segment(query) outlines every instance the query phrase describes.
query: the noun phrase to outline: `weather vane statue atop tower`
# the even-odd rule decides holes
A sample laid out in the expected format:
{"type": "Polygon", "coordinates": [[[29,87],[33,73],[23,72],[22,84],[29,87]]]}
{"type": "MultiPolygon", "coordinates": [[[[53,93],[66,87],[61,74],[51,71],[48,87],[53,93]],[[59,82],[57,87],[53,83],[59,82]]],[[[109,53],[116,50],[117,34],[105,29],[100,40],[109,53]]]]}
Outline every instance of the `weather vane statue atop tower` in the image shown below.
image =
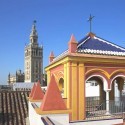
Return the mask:
{"type": "Polygon", "coordinates": [[[37,21],[35,19],[33,22],[34,26],[35,25],[37,21]]]}
{"type": "Polygon", "coordinates": [[[90,13],[90,16],[88,20],[90,23],[90,33],[92,29],[92,21],[94,17],[93,15],[92,17],[90,13]]]}
{"type": "Polygon", "coordinates": [[[33,45],[34,43],[37,44],[38,36],[36,28],[36,20],[34,20],[32,25],[32,29],[30,35],[30,40],[33,45]]]}

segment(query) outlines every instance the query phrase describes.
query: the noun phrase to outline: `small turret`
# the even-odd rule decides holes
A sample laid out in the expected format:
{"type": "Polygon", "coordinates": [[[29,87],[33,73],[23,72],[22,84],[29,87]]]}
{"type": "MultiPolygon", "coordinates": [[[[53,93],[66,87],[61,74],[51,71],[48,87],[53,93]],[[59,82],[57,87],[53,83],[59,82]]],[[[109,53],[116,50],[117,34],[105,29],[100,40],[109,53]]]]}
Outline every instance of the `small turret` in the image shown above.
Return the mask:
{"type": "Polygon", "coordinates": [[[53,50],[50,54],[49,59],[49,63],[51,63],[55,57],[54,56],[53,50]]]}
{"type": "Polygon", "coordinates": [[[76,52],[77,48],[77,42],[74,36],[75,35],[71,35],[71,36],[70,40],[68,44],[69,44],[69,53],[73,53],[76,52]]]}

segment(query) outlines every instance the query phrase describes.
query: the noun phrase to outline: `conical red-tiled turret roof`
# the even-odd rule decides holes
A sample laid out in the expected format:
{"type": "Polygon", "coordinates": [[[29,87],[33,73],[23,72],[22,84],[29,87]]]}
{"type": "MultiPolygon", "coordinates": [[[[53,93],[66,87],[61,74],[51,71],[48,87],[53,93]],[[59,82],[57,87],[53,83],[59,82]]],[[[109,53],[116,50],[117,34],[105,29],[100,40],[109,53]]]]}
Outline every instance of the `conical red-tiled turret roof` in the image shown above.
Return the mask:
{"type": "Polygon", "coordinates": [[[70,38],[69,44],[70,43],[77,43],[77,42],[74,35],[72,34],[70,38]]]}
{"type": "Polygon", "coordinates": [[[55,80],[54,75],[52,75],[51,78],[50,84],[49,84],[45,95],[42,103],[40,107],[42,110],[43,111],[60,110],[66,110],[66,107],[64,102],[61,96],[60,90],[59,89],[55,80]]]}
{"type": "Polygon", "coordinates": [[[31,99],[32,97],[34,92],[36,87],[36,86],[35,82],[31,90],[31,92],[29,96],[31,99]]]}
{"type": "Polygon", "coordinates": [[[69,44],[68,49],[69,47],[69,53],[75,53],[77,49],[77,44],[78,44],[73,34],[72,33],[70,40],[68,44],[69,44]]]}
{"type": "Polygon", "coordinates": [[[36,84],[35,90],[32,96],[32,100],[39,100],[43,99],[44,95],[44,94],[41,88],[39,80],[36,84]]]}
{"type": "Polygon", "coordinates": [[[51,51],[50,56],[50,57],[54,57],[54,55],[53,51],[51,51]]]}
{"type": "Polygon", "coordinates": [[[54,58],[54,54],[52,50],[49,57],[49,63],[51,63],[55,57],[54,58]]]}

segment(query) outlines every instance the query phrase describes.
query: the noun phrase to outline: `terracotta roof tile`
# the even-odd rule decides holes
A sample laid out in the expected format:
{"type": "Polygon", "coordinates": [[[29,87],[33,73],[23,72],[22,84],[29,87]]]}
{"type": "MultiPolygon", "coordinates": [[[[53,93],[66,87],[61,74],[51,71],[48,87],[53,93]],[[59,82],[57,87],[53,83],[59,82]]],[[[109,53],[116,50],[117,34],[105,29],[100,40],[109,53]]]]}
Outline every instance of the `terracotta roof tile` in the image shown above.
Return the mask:
{"type": "Polygon", "coordinates": [[[3,125],[5,124],[10,125],[26,125],[26,117],[28,117],[28,107],[27,98],[29,94],[29,91],[1,91],[0,94],[0,124],[3,125]]]}

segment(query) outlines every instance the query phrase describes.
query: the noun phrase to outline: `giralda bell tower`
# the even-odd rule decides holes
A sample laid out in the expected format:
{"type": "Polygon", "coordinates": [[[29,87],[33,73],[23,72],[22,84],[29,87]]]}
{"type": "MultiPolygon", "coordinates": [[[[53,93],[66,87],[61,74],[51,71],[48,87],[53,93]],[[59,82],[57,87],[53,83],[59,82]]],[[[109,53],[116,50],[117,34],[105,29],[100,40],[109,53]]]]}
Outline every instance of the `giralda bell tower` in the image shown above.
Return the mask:
{"type": "Polygon", "coordinates": [[[34,21],[32,26],[32,30],[30,34],[30,42],[29,44],[25,46],[25,82],[35,82],[39,80],[41,83],[42,84],[43,67],[43,47],[41,46],[39,46],[38,41],[38,36],[36,28],[36,21],[34,21]]]}

